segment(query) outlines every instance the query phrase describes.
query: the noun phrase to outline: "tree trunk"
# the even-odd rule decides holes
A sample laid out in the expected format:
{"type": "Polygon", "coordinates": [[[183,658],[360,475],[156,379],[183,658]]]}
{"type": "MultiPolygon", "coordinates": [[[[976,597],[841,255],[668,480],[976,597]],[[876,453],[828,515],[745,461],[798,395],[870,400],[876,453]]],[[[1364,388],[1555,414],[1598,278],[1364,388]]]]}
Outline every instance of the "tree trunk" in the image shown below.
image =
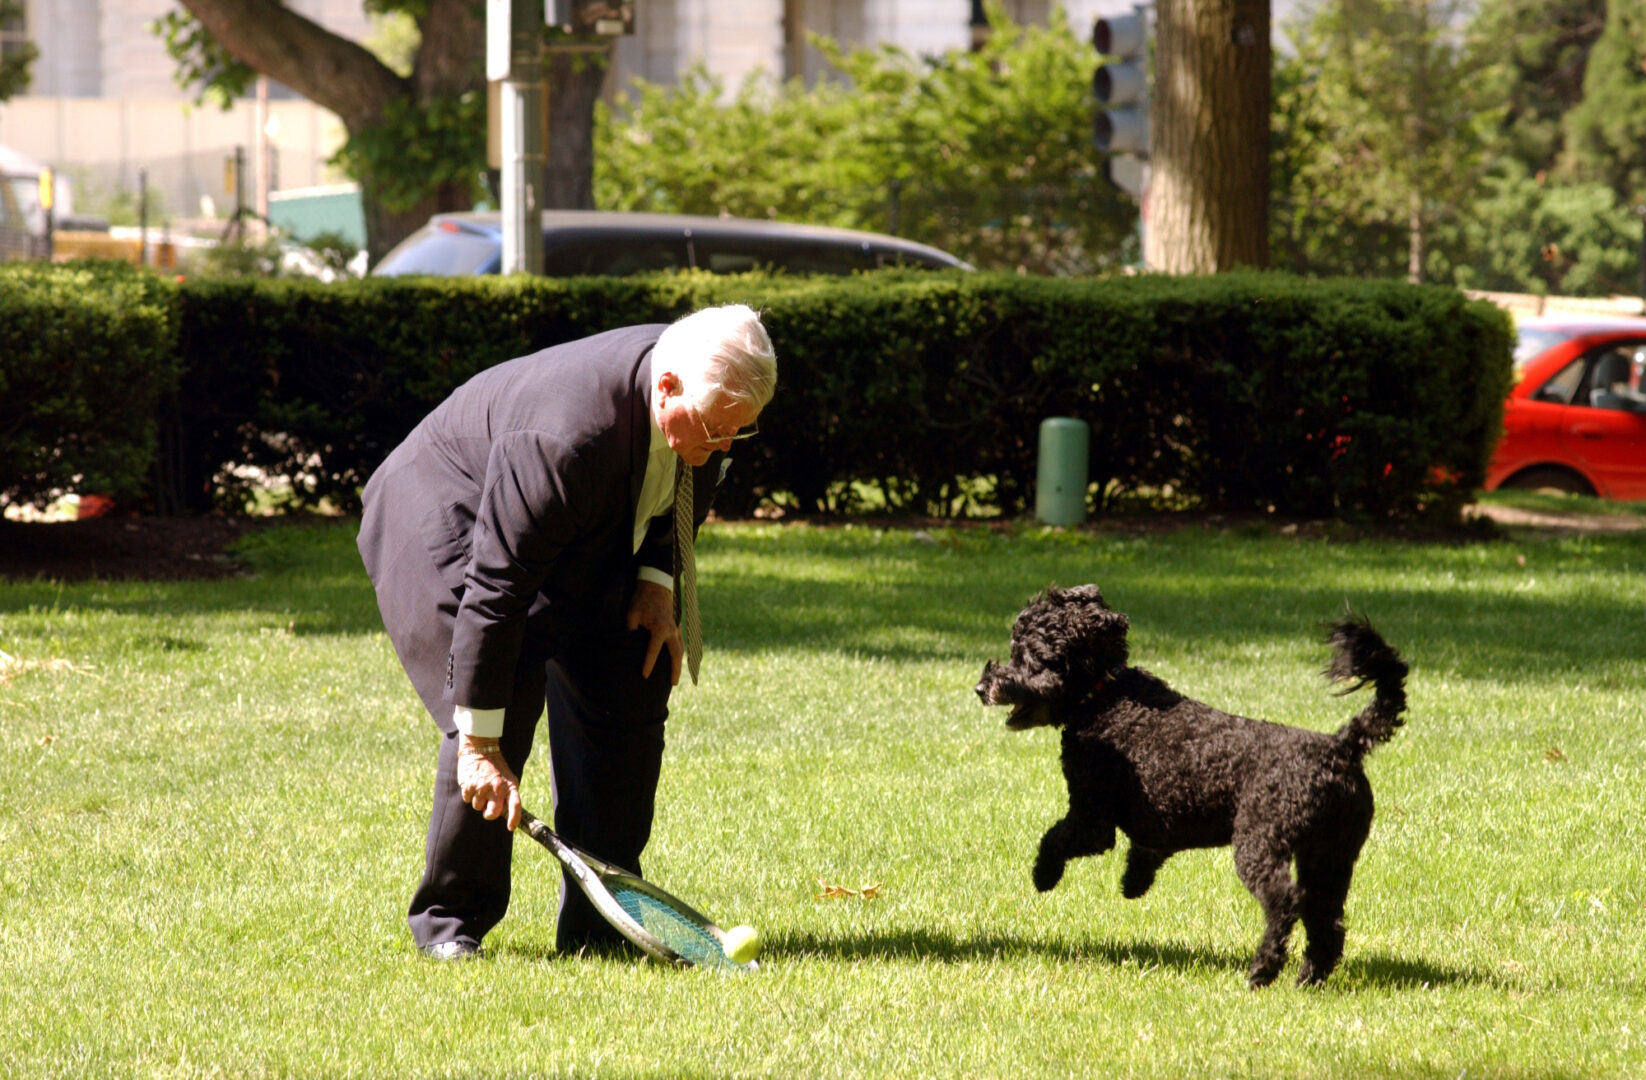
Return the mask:
{"type": "Polygon", "coordinates": [[[549,47],[545,53],[544,74],[548,89],[548,137],[541,204],[544,209],[593,209],[593,144],[594,112],[614,45],[612,38],[598,46],[549,47]]]}
{"type": "Polygon", "coordinates": [[[1145,265],[1149,270],[1173,273],[1214,273],[1240,266],[1267,266],[1270,131],[1271,25],[1269,0],[1156,0],[1157,23],[1151,115],[1151,176],[1145,224],[1145,265]]]}
{"type": "Polygon", "coordinates": [[[1421,284],[1424,277],[1425,247],[1425,225],[1422,210],[1422,194],[1414,189],[1409,198],[1408,228],[1409,232],[1408,259],[1408,281],[1414,284],[1421,284]]]}
{"type": "MultiPolygon", "coordinates": [[[[420,22],[422,37],[412,77],[403,79],[359,45],[294,12],[278,0],[180,0],[188,10],[232,56],[255,71],[270,76],[338,115],[351,138],[380,121],[393,100],[410,98],[420,103],[483,88],[484,7],[469,0],[428,0],[420,22]]],[[[437,211],[469,209],[471,202],[462,185],[447,184],[414,207],[397,213],[382,206],[375,177],[360,177],[369,259],[372,264],[437,211]]]]}

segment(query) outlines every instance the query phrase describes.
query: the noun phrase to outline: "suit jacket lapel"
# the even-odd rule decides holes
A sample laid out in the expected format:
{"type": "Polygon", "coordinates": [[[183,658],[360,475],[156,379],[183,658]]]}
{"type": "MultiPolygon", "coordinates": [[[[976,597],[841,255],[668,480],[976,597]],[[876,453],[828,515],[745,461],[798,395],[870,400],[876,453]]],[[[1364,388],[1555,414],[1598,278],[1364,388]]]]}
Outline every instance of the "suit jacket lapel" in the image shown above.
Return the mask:
{"type": "Polygon", "coordinates": [[[631,536],[635,526],[639,500],[650,453],[651,411],[650,405],[652,392],[651,377],[652,349],[647,349],[641,357],[632,376],[635,390],[632,395],[630,446],[629,528],[631,536]]]}

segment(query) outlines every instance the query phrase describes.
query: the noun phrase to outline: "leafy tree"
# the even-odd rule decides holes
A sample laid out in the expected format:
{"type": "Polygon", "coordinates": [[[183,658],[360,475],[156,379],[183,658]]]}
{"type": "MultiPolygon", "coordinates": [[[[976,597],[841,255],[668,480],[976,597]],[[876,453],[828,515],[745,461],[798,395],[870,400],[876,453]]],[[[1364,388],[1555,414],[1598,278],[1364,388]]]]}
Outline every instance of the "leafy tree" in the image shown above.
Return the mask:
{"type": "Polygon", "coordinates": [[[698,69],[673,90],[639,82],[611,109],[600,110],[595,199],[603,207],[777,218],[893,232],[950,250],[979,266],[1042,273],[1085,273],[1119,266],[1135,258],[1135,207],[1100,177],[1091,138],[1093,53],[1058,16],[1051,27],[1021,28],[991,10],[991,35],[980,51],[917,60],[896,47],[844,49],[826,38],[812,39],[841,76],[808,88],[797,80],[778,86],[753,78],[724,104],[721,85],[698,69]]]}
{"type": "Polygon", "coordinates": [[[1430,276],[1427,248],[1437,224],[1451,220],[1457,207],[1465,205],[1484,168],[1484,136],[1496,117],[1477,99],[1474,62],[1457,37],[1461,0],[1325,0],[1313,14],[1289,28],[1296,56],[1289,60],[1277,122],[1284,184],[1280,227],[1293,241],[1304,236],[1317,252],[1323,237],[1375,236],[1373,272],[1392,273],[1387,242],[1397,229],[1404,237],[1404,274],[1414,282],[1430,276]]]}
{"type": "Polygon", "coordinates": [[[1480,75],[1482,98],[1501,103],[1500,124],[1490,136],[1493,154],[1511,156],[1533,174],[1553,170],[1564,149],[1563,117],[1581,102],[1589,55],[1605,24],[1606,0],[1485,0],[1467,27],[1468,46],[1480,75]]]}
{"type": "Polygon", "coordinates": [[[1477,98],[1497,121],[1487,130],[1484,156],[1488,166],[1464,213],[1439,226],[1446,255],[1432,260],[1432,269],[1467,287],[1573,295],[1606,295],[1636,291],[1641,222],[1628,198],[1605,180],[1575,167],[1567,127],[1596,104],[1584,100],[1607,15],[1606,0],[1487,0],[1468,25],[1467,36],[1474,66],[1480,72],[1477,98]],[[1449,271],[1435,265],[1450,261],[1449,271]]]}
{"type": "Polygon", "coordinates": [[[1624,201],[1646,203],[1646,9],[1635,3],[1611,3],[1604,28],[1591,53],[1583,79],[1583,101],[1566,116],[1567,164],[1574,177],[1604,182],[1624,201]]]}
{"type": "Polygon", "coordinates": [[[1463,215],[1446,227],[1431,264],[1433,276],[1467,288],[1573,296],[1603,296],[1636,291],[1640,219],[1608,186],[1597,182],[1557,183],[1547,174],[1531,174],[1520,161],[1505,157],[1482,183],[1480,192],[1463,215]]]}
{"type": "MultiPolygon", "coordinates": [[[[155,24],[178,67],[178,82],[199,88],[203,97],[225,103],[244,94],[257,74],[268,75],[338,115],[349,137],[337,160],[361,185],[370,257],[373,262],[435,212],[471,208],[485,172],[486,110],[484,4],[474,0],[363,0],[372,12],[414,20],[416,44],[406,67],[409,35],[399,26],[389,38],[400,47],[387,63],[360,44],[333,33],[275,0],[179,0],[186,12],[173,11],[155,24]]],[[[557,172],[545,171],[544,206],[564,205],[562,173],[592,170],[592,85],[598,89],[607,52],[594,52],[546,64],[552,98],[573,106],[556,112],[550,151],[557,172]]]]}
{"type": "MultiPolygon", "coordinates": [[[[32,42],[23,41],[9,46],[0,56],[0,101],[4,101],[27,88],[31,79],[31,66],[39,52],[32,42]]],[[[0,0],[0,26],[9,29],[22,26],[25,12],[22,0],[0,0]]]]}

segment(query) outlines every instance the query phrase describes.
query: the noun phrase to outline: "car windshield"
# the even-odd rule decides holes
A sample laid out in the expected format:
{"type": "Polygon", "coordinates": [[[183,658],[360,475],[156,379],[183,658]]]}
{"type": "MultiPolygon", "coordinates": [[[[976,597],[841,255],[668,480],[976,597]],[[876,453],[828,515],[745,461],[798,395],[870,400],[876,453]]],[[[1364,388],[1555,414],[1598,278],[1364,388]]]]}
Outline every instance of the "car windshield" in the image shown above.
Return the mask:
{"type": "Polygon", "coordinates": [[[447,276],[459,276],[479,273],[489,261],[497,257],[499,242],[494,238],[457,228],[447,230],[429,224],[386,255],[374,272],[381,275],[425,274],[447,276]]]}
{"type": "Polygon", "coordinates": [[[1513,356],[1515,365],[1521,366],[1550,348],[1574,336],[1563,331],[1544,328],[1521,328],[1518,332],[1518,337],[1513,356]]]}

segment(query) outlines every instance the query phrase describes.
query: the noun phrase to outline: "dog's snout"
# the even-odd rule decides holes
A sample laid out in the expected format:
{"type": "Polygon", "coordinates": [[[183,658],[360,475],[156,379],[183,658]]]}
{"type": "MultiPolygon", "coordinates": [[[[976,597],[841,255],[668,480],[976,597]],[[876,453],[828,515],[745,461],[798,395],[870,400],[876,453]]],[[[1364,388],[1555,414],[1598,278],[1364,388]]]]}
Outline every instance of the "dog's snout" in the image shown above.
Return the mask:
{"type": "Polygon", "coordinates": [[[987,689],[992,675],[999,665],[993,660],[987,660],[979,681],[974,688],[977,695],[984,704],[989,704],[987,689]]]}

